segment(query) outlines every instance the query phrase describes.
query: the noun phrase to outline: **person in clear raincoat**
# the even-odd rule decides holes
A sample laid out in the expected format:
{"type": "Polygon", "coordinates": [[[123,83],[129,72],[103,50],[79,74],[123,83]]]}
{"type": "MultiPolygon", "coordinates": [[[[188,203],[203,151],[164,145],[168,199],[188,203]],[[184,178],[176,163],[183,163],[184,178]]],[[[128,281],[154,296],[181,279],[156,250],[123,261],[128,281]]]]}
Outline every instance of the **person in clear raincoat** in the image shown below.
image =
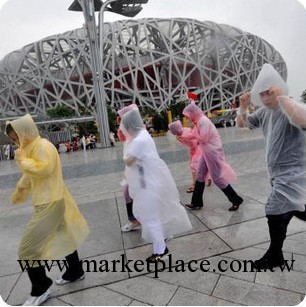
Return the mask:
{"type": "MultiPolygon", "coordinates": [[[[176,139],[182,144],[189,148],[189,153],[190,167],[192,175],[192,184],[186,192],[191,194],[194,190],[197,173],[201,155],[201,150],[199,146],[198,147],[198,142],[192,130],[196,128],[184,128],[180,120],[177,120],[168,125],[168,127],[171,133],[176,136],[176,139]]],[[[210,186],[210,177],[208,172],[205,179],[210,186]]]]}
{"type": "Polygon", "coordinates": [[[301,106],[293,101],[288,97],[288,87],[282,78],[271,64],[265,64],[262,68],[255,82],[251,91],[242,95],[239,99],[239,108],[236,121],[238,127],[247,127],[251,129],[261,128],[265,141],[266,160],[271,186],[271,192],[266,202],[265,209],[270,235],[270,245],[267,251],[261,258],[253,262],[256,269],[265,269],[280,266],[284,264],[284,259],[282,249],[284,241],[286,237],[287,227],[293,216],[306,220],[306,165],[305,136],[302,128],[306,128],[306,121],[303,122],[302,115],[297,115],[297,110],[301,110],[301,106]],[[251,102],[255,105],[262,106],[248,117],[246,111],[251,102]]]}
{"type": "Polygon", "coordinates": [[[199,164],[195,185],[195,189],[192,196],[191,203],[186,205],[189,209],[196,210],[203,208],[203,196],[205,185],[204,179],[209,172],[212,181],[222,190],[232,204],[228,211],[236,211],[243,202],[243,198],[239,196],[230,184],[236,180],[236,175],[230,165],[226,162],[220,136],[215,126],[204,114],[200,108],[193,103],[191,103],[183,109],[183,115],[185,116],[197,126],[194,132],[201,149],[201,158],[199,164]]]}
{"type": "Polygon", "coordinates": [[[133,109],[123,115],[121,120],[120,127],[124,134],[128,139],[125,145],[123,158],[126,166],[125,172],[130,194],[133,200],[133,212],[135,216],[142,224],[142,237],[147,241],[153,243],[153,254],[145,260],[149,263],[155,263],[159,261],[169,253],[168,249],[166,245],[165,240],[177,234],[189,231],[192,227],[186,211],[179,201],[179,194],[172,176],[165,162],[160,158],[154,141],[150,135],[144,127],[143,122],[138,109],[133,109]]]}
{"type": "Polygon", "coordinates": [[[15,120],[6,122],[6,133],[18,147],[15,153],[15,159],[23,175],[18,182],[16,188],[11,197],[13,204],[24,203],[31,192],[35,212],[30,219],[23,234],[19,248],[19,258],[27,268],[27,272],[32,285],[31,295],[23,305],[39,305],[49,297],[52,280],[47,277],[44,266],[34,260],[54,260],[66,256],[68,267],[63,276],[56,281],[57,285],[82,279],[84,278],[84,273],[78,256],[77,249],[84,241],[89,233],[86,221],[80,213],[74,200],[68,191],[63,180],[61,162],[57,151],[53,144],[40,136],[37,127],[29,114],[15,120]]]}

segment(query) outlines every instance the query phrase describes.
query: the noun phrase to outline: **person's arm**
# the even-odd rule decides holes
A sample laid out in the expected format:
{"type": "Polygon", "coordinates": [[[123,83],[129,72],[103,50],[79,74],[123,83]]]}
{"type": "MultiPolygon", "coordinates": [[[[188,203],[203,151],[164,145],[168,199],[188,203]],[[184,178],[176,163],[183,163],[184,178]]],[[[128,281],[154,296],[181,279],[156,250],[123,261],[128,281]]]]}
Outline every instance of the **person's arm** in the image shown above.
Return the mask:
{"type": "Polygon", "coordinates": [[[135,157],[131,156],[132,157],[128,157],[123,159],[125,164],[130,167],[131,166],[135,163],[137,159],[135,157]]]}
{"type": "Polygon", "coordinates": [[[237,127],[238,127],[242,128],[247,126],[247,109],[250,105],[250,93],[248,92],[239,97],[239,107],[237,111],[236,123],[237,127]]]}
{"type": "Polygon", "coordinates": [[[25,174],[23,174],[23,175],[18,182],[15,190],[12,194],[11,196],[11,200],[13,204],[20,204],[25,202],[31,190],[31,182],[29,176],[25,174]]]}
{"type": "Polygon", "coordinates": [[[31,158],[26,157],[24,153],[21,149],[16,150],[15,158],[17,161],[22,172],[26,174],[40,176],[44,176],[42,177],[48,176],[52,173],[56,165],[55,164],[57,160],[57,151],[51,143],[38,143],[33,150],[33,157],[31,158]]]}
{"type": "Polygon", "coordinates": [[[293,100],[286,96],[278,96],[277,99],[281,107],[283,112],[285,113],[289,120],[292,125],[303,128],[304,130],[306,127],[306,106],[293,100]]]}

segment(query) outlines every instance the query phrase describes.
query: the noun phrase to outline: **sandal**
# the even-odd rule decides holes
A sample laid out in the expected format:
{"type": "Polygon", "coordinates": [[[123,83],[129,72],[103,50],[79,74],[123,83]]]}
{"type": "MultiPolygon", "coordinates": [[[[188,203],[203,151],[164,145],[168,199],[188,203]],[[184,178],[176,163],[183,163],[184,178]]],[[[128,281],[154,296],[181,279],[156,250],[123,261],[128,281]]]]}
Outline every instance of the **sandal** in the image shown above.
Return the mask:
{"type": "Polygon", "coordinates": [[[194,186],[190,186],[186,192],[187,193],[193,193],[194,191],[194,186]]]}

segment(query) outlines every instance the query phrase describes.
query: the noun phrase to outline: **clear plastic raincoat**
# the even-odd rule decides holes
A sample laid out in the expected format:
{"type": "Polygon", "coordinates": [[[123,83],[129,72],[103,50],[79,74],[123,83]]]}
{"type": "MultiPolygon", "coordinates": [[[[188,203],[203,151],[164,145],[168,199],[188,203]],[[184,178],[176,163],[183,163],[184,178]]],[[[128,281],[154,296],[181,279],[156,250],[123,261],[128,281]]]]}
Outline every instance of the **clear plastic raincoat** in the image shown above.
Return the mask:
{"type": "Polygon", "coordinates": [[[247,117],[247,126],[251,129],[260,127],[265,138],[266,158],[272,189],[271,193],[266,204],[266,214],[273,215],[283,214],[287,212],[296,210],[301,211],[305,211],[306,196],[305,137],[302,128],[306,125],[301,123],[301,118],[297,119],[294,115],[298,112],[300,106],[294,104],[289,98],[285,96],[288,92],[287,85],[275,69],[269,64],[265,64],[262,69],[251,91],[251,102],[257,104],[258,100],[262,101],[262,107],[247,117]],[[263,92],[271,91],[266,100],[261,97],[263,92]],[[283,95],[276,96],[275,91],[283,95]],[[296,107],[295,112],[291,112],[294,108],[289,107],[296,107]],[[273,107],[268,107],[274,102],[273,107]]]}
{"type": "Polygon", "coordinates": [[[237,178],[235,173],[229,164],[226,162],[223,149],[221,140],[218,132],[216,128],[212,122],[203,114],[202,110],[193,103],[190,103],[183,111],[183,115],[187,117],[196,124],[197,129],[193,130],[198,141],[202,152],[202,156],[206,163],[205,177],[209,171],[212,180],[219,188],[223,189],[227,187],[229,183],[234,182],[237,178]]]}
{"type": "Polygon", "coordinates": [[[86,221],[80,213],[74,200],[68,191],[63,180],[61,162],[55,146],[47,140],[40,137],[38,130],[30,115],[26,115],[18,119],[9,122],[19,138],[19,147],[16,151],[15,158],[22,173],[22,176],[17,184],[16,189],[12,195],[12,201],[14,204],[23,203],[31,192],[35,212],[28,224],[22,238],[19,250],[19,258],[22,260],[49,260],[58,259],[75,251],[86,238],[89,232],[86,221]]]}
{"type": "Polygon", "coordinates": [[[142,236],[146,241],[151,242],[157,239],[165,239],[177,234],[189,231],[192,227],[186,211],[179,201],[179,194],[171,174],[167,166],[164,161],[160,159],[153,139],[143,126],[143,122],[137,109],[133,109],[122,116],[121,125],[121,129],[126,136],[128,140],[124,149],[124,159],[135,159],[133,164],[125,168],[126,178],[129,185],[129,192],[134,201],[133,206],[133,210],[134,216],[142,223],[142,236]]]}

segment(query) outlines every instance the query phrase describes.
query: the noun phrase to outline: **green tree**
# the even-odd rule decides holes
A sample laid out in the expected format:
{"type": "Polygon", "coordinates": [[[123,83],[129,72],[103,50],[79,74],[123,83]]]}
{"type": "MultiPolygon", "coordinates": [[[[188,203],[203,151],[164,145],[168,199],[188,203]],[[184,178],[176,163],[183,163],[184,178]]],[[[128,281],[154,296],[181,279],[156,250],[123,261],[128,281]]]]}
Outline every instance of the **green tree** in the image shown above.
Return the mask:
{"type": "Polygon", "coordinates": [[[115,134],[117,127],[117,122],[116,124],[117,115],[110,106],[107,106],[108,117],[109,121],[109,128],[111,132],[112,130],[115,134]]]}
{"type": "Polygon", "coordinates": [[[47,115],[52,118],[56,118],[69,117],[75,114],[74,113],[74,112],[70,107],[63,105],[60,104],[55,107],[51,109],[47,110],[47,115]]]}

